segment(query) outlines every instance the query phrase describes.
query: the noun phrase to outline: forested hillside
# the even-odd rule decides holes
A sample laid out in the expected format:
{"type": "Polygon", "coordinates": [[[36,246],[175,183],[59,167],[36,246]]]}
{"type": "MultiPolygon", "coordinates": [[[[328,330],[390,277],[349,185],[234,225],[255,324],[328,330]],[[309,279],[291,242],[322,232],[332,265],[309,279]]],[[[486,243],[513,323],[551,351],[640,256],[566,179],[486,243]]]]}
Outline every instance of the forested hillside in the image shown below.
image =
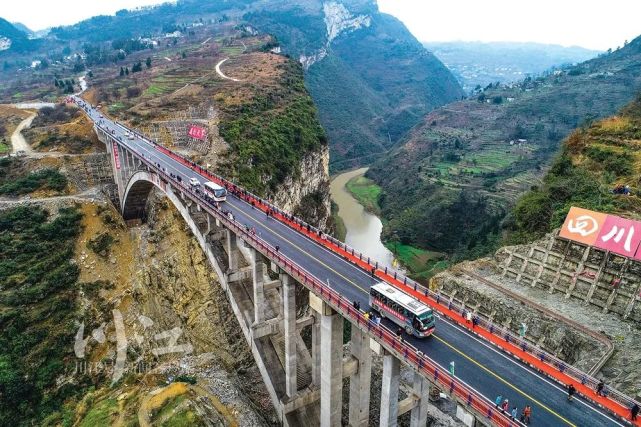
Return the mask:
{"type": "Polygon", "coordinates": [[[561,152],[546,175],[541,185],[535,187],[520,199],[506,222],[508,232],[506,240],[508,244],[529,242],[558,227],[562,224],[571,206],[577,206],[592,210],[637,218],[641,217],[641,200],[638,195],[641,188],[639,178],[641,171],[641,95],[636,100],[621,110],[618,115],[599,121],[586,128],[574,131],[564,142],[561,152]],[[625,194],[625,186],[629,186],[629,194],[625,194]]]}
{"type": "Polygon", "coordinates": [[[461,98],[463,92],[455,78],[447,68],[415,39],[403,24],[392,16],[380,13],[374,1],[352,0],[339,2],[301,1],[288,3],[277,10],[268,8],[245,15],[245,19],[262,30],[275,35],[286,53],[301,59],[308,67],[306,77],[307,85],[319,110],[320,118],[330,142],[332,168],[336,170],[370,162],[401,140],[408,131],[421,120],[424,114],[439,106],[461,98]]]}
{"type": "Polygon", "coordinates": [[[402,23],[391,16],[379,12],[375,0],[348,0],[324,2],[320,0],[229,0],[222,2],[204,2],[192,0],[181,0],[155,7],[132,11],[122,10],[111,16],[97,16],[71,26],[53,28],[47,38],[41,41],[43,48],[38,57],[31,58],[19,57],[6,59],[5,68],[13,69],[31,64],[29,59],[47,59],[46,63],[63,62],[63,56],[79,49],[86,57],[84,63],[73,64],[77,73],[83,68],[123,60],[123,53],[113,52],[111,44],[179,31],[184,35],[198,32],[193,25],[217,23],[222,26],[241,28],[252,34],[256,30],[276,36],[274,47],[278,46],[282,52],[303,63],[306,70],[306,84],[319,111],[320,119],[330,142],[332,169],[341,169],[370,162],[401,140],[411,128],[417,124],[426,113],[441,105],[461,99],[463,91],[453,74],[417,41],[402,23]]]}
{"type": "MultiPolygon", "coordinates": [[[[10,45],[5,48],[7,52],[26,52],[35,49],[39,45],[39,41],[35,40],[30,40],[25,32],[15,26],[6,20],[0,17],[0,41],[9,41],[10,45]]],[[[1,53],[5,49],[0,49],[1,53]]]]}
{"type": "Polygon", "coordinates": [[[546,77],[525,80],[517,85],[493,87],[479,93],[472,99],[450,104],[427,115],[420,126],[416,127],[403,145],[375,163],[367,175],[384,188],[381,200],[382,213],[387,222],[383,236],[389,239],[395,230],[403,243],[446,252],[457,257],[471,257],[490,251],[499,240],[502,220],[522,194],[538,183],[563,139],[574,129],[595,119],[611,115],[632,99],[641,88],[641,37],[621,49],[546,77]]]}

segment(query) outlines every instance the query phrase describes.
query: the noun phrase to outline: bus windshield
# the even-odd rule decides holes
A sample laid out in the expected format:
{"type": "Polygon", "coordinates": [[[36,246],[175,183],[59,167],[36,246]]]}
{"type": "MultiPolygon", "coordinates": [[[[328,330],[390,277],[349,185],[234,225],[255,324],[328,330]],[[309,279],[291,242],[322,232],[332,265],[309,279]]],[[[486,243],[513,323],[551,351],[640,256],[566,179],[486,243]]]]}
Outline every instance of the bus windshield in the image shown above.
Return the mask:
{"type": "Polygon", "coordinates": [[[218,189],[214,190],[214,193],[215,197],[222,197],[226,196],[227,191],[223,188],[218,189]]]}

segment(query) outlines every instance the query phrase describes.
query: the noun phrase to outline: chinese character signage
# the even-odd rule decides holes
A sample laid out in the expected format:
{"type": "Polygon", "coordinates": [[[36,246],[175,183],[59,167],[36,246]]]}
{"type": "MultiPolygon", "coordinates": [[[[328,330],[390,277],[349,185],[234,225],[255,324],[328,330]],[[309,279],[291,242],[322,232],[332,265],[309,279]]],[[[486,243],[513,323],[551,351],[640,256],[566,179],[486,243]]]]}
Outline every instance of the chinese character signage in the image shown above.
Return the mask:
{"type": "Polygon", "coordinates": [[[205,140],[206,138],[206,129],[202,127],[191,125],[189,128],[188,132],[188,136],[197,139],[201,140],[205,140]]]}
{"type": "Polygon", "coordinates": [[[600,230],[603,224],[606,220],[607,215],[602,213],[595,212],[576,207],[572,207],[568,214],[561,230],[560,236],[567,239],[590,245],[594,245],[597,239],[600,230]]]}
{"type": "Polygon", "coordinates": [[[599,248],[625,256],[641,260],[641,250],[638,251],[641,241],[641,222],[574,207],[572,207],[566,218],[560,233],[561,237],[581,243],[595,246],[599,248]]]}
{"type": "Polygon", "coordinates": [[[122,167],[121,166],[119,158],[118,146],[115,142],[111,144],[113,145],[113,151],[114,161],[115,165],[118,170],[122,167]]]}

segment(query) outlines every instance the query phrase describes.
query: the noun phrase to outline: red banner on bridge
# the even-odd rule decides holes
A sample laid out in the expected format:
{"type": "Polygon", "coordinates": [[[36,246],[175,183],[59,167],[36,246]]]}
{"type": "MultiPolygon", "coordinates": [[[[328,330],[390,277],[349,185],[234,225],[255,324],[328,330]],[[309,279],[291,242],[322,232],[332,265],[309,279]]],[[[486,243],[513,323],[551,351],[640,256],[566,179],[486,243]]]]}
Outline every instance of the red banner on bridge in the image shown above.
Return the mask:
{"type": "Polygon", "coordinates": [[[561,229],[560,237],[596,247],[628,257],[632,257],[641,261],[641,222],[579,208],[572,206],[561,229]]]}
{"type": "Polygon", "coordinates": [[[188,132],[188,136],[197,139],[205,141],[207,134],[207,132],[205,128],[199,126],[191,125],[189,128],[188,132]]]}
{"type": "Polygon", "coordinates": [[[113,149],[114,163],[117,169],[119,170],[121,167],[120,161],[119,159],[118,144],[112,142],[113,149]]]}

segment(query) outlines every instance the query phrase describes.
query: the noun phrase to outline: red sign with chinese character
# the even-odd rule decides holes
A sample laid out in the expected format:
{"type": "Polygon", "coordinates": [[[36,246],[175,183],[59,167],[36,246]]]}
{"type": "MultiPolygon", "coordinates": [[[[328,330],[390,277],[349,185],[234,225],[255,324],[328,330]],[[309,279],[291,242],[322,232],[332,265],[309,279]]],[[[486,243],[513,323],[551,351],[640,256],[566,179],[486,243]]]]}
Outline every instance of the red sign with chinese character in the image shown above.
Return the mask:
{"type": "Polygon", "coordinates": [[[576,207],[572,207],[569,212],[563,225],[560,232],[561,237],[589,245],[594,245],[596,241],[603,224],[604,224],[608,215],[576,207]]]}
{"type": "Polygon", "coordinates": [[[111,144],[113,144],[113,148],[114,162],[117,169],[120,169],[121,167],[120,160],[119,162],[118,144],[114,143],[111,144]]]}
{"type": "Polygon", "coordinates": [[[568,214],[560,232],[561,237],[581,243],[595,246],[602,249],[628,257],[632,257],[641,261],[641,222],[579,208],[572,207],[568,214]]]}
{"type": "Polygon", "coordinates": [[[191,125],[189,128],[188,132],[188,136],[197,139],[201,140],[205,140],[207,135],[206,129],[202,127],[191,125]]]}
{"type": "Polygon", "coordinates": [[[633,257],[636,253],[641,239],[641,223],[611,215],[608,215],[605,222],[601,228],[600,232],[595,244],[596,247],[616,253],[629,257],[633,257]]]}

